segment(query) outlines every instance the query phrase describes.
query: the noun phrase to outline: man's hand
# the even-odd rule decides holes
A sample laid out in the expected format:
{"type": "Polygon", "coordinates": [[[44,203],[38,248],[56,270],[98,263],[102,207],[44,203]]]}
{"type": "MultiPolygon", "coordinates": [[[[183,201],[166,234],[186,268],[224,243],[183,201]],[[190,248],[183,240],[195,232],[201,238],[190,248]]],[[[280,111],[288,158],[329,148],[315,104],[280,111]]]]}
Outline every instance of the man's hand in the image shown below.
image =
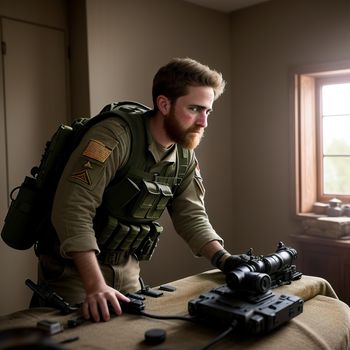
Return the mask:
{"type": "Polygon", "coordinates": [[[200,253],[204,256],[211,261],[212,265],[216,267],[225,273],[225,274],[239,266],[245,263],[250,259],[248,255],[244,254],[238,255],[232,255],[224,249],[222,245],[217,241],[210,241],[203,247],[200,253]]]}
{"type": "Polygon", "coordinates": [[[249,256],[244,254],[240,255],[231,255],[227,256],[225,260],[219,265],[221,270],[226,274],[241,265],[249,261],[249,256]]]}
{"type": "Polygon", "coordinates": [[[100,320],[107,321],[110,319],[110,312],[113,312],[117,315],[121,315],[122,313],[120,302],[130,302],[129,298],[128,298],[118,291],[109,286],[104,283],[91,290],[87,290],[86,298],[82,306],[82,312],[85,319],[91,319],[96,322],[99,322],[100,320]]]}
{"type": "Polygon", "coordinates": [[[119,301],[124,302],[129,302],[130,300],[120,292],[107,285],[101,271],[94,251],[86,251],[84,252],[72,252],[71,254],[82,280],[86,293],[86,298],[82,306],[82,310],[84,318],[88,319],[92,318],[93,321],[98,322],[101,320],[108,321],[110,318],[109,306],[118,315],[122,314],[122,310],[119,301]]]}

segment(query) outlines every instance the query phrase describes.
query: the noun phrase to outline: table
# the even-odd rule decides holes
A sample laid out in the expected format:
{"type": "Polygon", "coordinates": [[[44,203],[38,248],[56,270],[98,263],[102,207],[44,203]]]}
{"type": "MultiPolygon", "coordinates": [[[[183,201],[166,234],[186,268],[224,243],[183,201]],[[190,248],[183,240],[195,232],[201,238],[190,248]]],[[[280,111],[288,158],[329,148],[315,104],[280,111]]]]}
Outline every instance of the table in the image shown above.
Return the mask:
{"type": "MultiPolygon", "coordinates": [[[[211,348],[215,350],[224,349],[248,349],[271,350],[277,349],[290,350],[301,349],[314,350],[350,350],[350,308],[346,304],[339,300],[331,285],[325,279],[311,276],[303,276],[299,281],[273,289],[273,293],[290,294],[298,296],[304,300],[304,309],[302,313],[281,327],[268,334],[261,336],[244,336],[237,334],[229,335],[211,348]]],[[[125,314],[112,317],[110,321],[97,323],[87,322],[76,328],[66,329],[50,338],[55,342],[59,342],[73,336],[79,336],[78,340],[64,345],[64,349],[123,349],[142,350],[155,348],[157,350],[165,349],[200,350],[221,332],[216,329],[200,324],[179,320],[160,320],[138,315],[125,314]],[[159,345],[151,346],[144,343],[144,332],[154,328],[161,328],[167,332],[166,341],[159,345]]],[[[146,297],[145,306],[145,311],[152,314],[173,315],[183,316],[188,315],[188,301],[197,298],[201,294],[225,283],[223,274],[217,270],[210,270],[197,275],[191,276],[169,283],[176,288],[176,292],[164,292],[163,296],[156,298],[146,297]]],[[[56,310],[48,308],[38,308],[20,311],[0,318],[0,330],[18,327],[34,327],[40,319],[59,320],[64,326],[68,320],[77,316],[73,314],[63,316],[56,310]]]]}

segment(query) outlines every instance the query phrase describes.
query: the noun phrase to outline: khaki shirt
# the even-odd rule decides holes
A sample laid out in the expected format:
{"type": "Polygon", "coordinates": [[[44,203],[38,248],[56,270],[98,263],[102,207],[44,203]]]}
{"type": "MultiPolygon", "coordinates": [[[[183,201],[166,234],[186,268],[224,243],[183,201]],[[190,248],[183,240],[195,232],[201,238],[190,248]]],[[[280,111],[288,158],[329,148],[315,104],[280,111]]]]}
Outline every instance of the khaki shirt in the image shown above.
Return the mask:
{"type": "MultiPolygon", "coordinates": [[[[60,179],[53,204],[52,221],[61,243],[60,249],[62,257],[69,258],[69,252],[95,250],[98,254],[100,251],[96,239],[93,227],[93,220],[96,210],[101,204],[103,197],[104,190],[117,172],[128,161],[130,146],[130,131],[125,122],[115,118],[109,118],[97,124],[87,131],[82,140],[71,156],[60,179]]],[[[174,197],[168,210],[177,233],[187,242],[195,255],[199,255],[199,251],[207,243],[213,240],[218,240],[223,244],[222,239],[215,232],[208,219],[204,204],[204,196],[205,192],[197,165],[197,161],[194,157],[191,165],[193,169],[184,179],[174,197]]],[[[148,135],[149,149],[156,162],[176,162],[176,144],[169,150],[165,150],[153,140],[148,127],[148,135]]]]}

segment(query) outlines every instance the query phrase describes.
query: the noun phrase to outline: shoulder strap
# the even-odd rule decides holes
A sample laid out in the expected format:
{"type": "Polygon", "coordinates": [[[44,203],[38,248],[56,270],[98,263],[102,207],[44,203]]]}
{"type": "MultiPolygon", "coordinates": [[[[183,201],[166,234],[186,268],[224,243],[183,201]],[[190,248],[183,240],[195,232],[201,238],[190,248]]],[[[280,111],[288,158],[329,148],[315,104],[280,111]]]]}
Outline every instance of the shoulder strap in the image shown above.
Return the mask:
{"type": "Polygon", "coordinates": [[[75,146],[79,144],[83,135],[87,132],[89,128],[104,120],[108,118],[119,116],[120,117],[129,124],[130,116],[138,116],[136,119],[141,119],[139,116],[147,112],[151,110],[150,108],[142,104],[135,102],[127,101],[122,102],[114,102],[105,106],[100,112],[99,114],[92,118],[82,118],[75,121],[72,126],[74,127],[75,125],[82,124],[80,128],[77,128],[77,133],[75,136],[75,146]]]}
{"type": "Polygon", "coordinates": [[[92,118],[81,118],[74,121],[71,126],[61,125],[53,136],[50,141],[47,142],[45,151],[43,155],[39,166],[32,169],[31,173],[36,179],[37,187],[44,190],[45,193],[47,188],[51,188],[54,192],[64,167],[70,155],[80,142],[85,133],[93,126],[102,121],[108,118],[119,116],[128,121],[126,114],[135,116],[137,115],[140,120],[139,115],[151,110],[147,107],[135,102],[121,102],[119,103],[114,103],[105,107],[98,115],[92,118]]]}
{"type": "Polygon", "coordinates": [[[131,149],[129,158],[127,162],[117,173],[112,182],[115,183],[124,178],[131,168],[139,165],[146,157],[141,155],[147,151],[145,147],[147,137],[145,121],[146,123],[146,114],[152,110],[144,105],[135,102],[125,101],[127,102],[113,103],[103,108],[99,117],[102,118],[117,116],[127,123],[131,132],[131,149]]]}
{"type": "Polygon", "coordinates": [[[178,151],[177,149],[178,154],[179,164],[178,173],[177,175],[180,179],[182,181],[188,169],[190,162],[190,151],[180,146],[178,146],[178,151]]]}
{"type": "MultiPolygon", "coordinates": [[[[101,111],[99,115],[91,119],[88,126],[89,127],[104,119],[117,116],[121,118],[129,125],[131,132],[131,147],[130,156],[127,162],[123,168],[119,170],[112,183],[116,183],[126,175],[132,167],[137,166],[146,157],[140,157],[141,154],[147,151],[145,144],[147,140],[146,128],[145,123],[146,119],[145,118],[151,110],[150,108],[140,103],[128,101],[123,101],[125,102],[112,103],[104,107],[101,111]]],[[[178,145],[177,149],[178,165],[177,173],[178,183],[177,182],[174,187],[178,187],[185,176],[188,170],[190,162],[190,151],[178,145]]]]}

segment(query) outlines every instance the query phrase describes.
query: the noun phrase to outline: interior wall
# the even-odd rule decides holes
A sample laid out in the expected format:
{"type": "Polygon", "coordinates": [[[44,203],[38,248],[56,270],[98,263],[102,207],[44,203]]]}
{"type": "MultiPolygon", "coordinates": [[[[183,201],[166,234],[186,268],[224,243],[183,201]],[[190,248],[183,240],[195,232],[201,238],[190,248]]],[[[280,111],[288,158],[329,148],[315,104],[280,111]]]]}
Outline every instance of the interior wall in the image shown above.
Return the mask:
{"type": "Polygon", "coordinates": [[[252,246],[264,254],[272,252],[278,240],[289,241],[289,236],[301,230],[295,217],[293,160],[292,117],[290,111],[292,103],[290,73],[295,67],[329,63],[347,60],[350,56],[349,38],[350,34],[350,2],[346,0],[273,0],[268,2],[232,13],[231,18],[232,95],[232,147],[231,160],[234,164],[233,175],[233,193],[235,198],[233,211],[234,228],[237,233],[234,237],[235,246],[242,250],[252,246]]]}
{"type": "MultiPolygon", "coordinates": [[[[12,173],[8,169],[10,163],[15,164],[15,159],[7,159],[11,147],[7,148],[8,141],[14,141],[17,136],[21,138],[16,147],[16,141],[11,148],[21,153],[21,147],[25,141],[19,134],[13,133],[9,136],[9,127],[15,123],[22,133],[26,131],[31,132],[31,128],[26,127],[29,118],[33,117],[32,110],[28,110],[28,114],[22,115],[24,123],[18,123],[21,114],[12,115],[5,115],[5,106],[15,105],[20,107],[29,106],[33,109],[39,109],[43,112],[50,111],[56,105],[44,105],[41,99],[37,104],[34,97],[43,96],[40,90],[42,85],[29,84],[28,94],[24,93],[25,99],[21,99],[18,91],[26,87],[22,85],[18,87],[17,93],[9,95],[9,91],[4,91],[4,87],[11,84],[15,92],[17,80],[4,77],[3,55],[0,59],[1,72],[0,77],[0,198],[0,229],[2,228],[4,219],[8,209],[9,193],[8,187],[18,182],[11,175],[15,172],[23,181],[25,174],[19,175],[24,162],[12,167],[12,173]],[[9,79],[6,85],[4,79],[9,79]],[[12,177],[9,179],[7,173],[12,177]]],[[[0,239],[0,278],[2,282],[0,292],[0,314],[9,313],[27,307],[32,293],[24,284],[25,278],[35,278],[37,261],[33,250],[17,251],[8,246],[0,239]]],[[[30,0],[24,2],[20,0],[0,0],[0,16],[7,18],[2,22],[17,22],[30,27],[33,23],[33,28],[37,24],[42,28],[59,29],[60,32],[66,32],[67,27],[66,4],[65,0],[30,0]]],[[[30,71],[30,62],[34,62],[31,55],[19,55],[18,59],[14,58],[15,45],[23,47],[21,40],[27,40],[22,36],[13,46],[8,45],[6,58],[11,57],[11,65],[20,64],[25,56],[29,75],[34,74],[36,83],[39,76],[34,70],[30,71]]],[[[48,126],[48,117],[42,125],[42,129],[37,129],[40,136],[45,132],[44,128],[48,126]]],[[[52,84],[53,90],[62,88],[60,83],[52,84]]],[[[36,149],[33,143],[32,148],[25,150],[32,152],[36,149]]],[[[61,119],[66,117],[67,112],[65,108],[61,119]]],[[[3,34],[0,28],[1,40],[5,40],[3,34]]],[[[32,126],[37,122],[35,114],[32,126]]],[[[52,54],[55,55],[55,50],[50,49],[52,54]]],[[[55,96],[60,96],[56,91],[55,96]]],[[[50,72],[44,76],[50,76],[50,72]]],[[[56,110],[60,110],[62,104],[56,110]]],[[[40,60],[35,61],[38,65],[40,60]]],[[[55,101],[60,101],[57,97],[55,101]]]]}
{"type": "Polygon", "coordinates": [[[68,1],[68,25],[69,29],[70,55],[70,74],[71,104],[71,120],[78,118],[90,116],[90,101],[88,61],[87,36],[86,11],[85,0],[74,0],[72,1],[68,1]]]}
{"type": "MultiPolygon", "coordinates": [[[[112,101],[135,100],[151,106],[151,88],[153,76],[161,65],[165,64],[173,57],[191,57],[222,72],[229,84],[226,93],[214,104],[215,111],[211,114],[206,135],[197,152],[207,191],[206,199],[207,207],[213,225],[229,245],[233,231],[231,223],[232,209],[231,153],[232,149],[230,103],[230,80],[229,15],[210,10],[177,0],[132,0],[128,1],[118,0],[87,0],[87,23],[91,113],[96,114],[105,105],[112,101]]],[[[174,232],[168,218],[164,218],[165,232],[151,261],[143,264],[143,277],[147,283],[153,285],[212,268],[204,259],[194,259],[189,249],[174,232]]]]}

